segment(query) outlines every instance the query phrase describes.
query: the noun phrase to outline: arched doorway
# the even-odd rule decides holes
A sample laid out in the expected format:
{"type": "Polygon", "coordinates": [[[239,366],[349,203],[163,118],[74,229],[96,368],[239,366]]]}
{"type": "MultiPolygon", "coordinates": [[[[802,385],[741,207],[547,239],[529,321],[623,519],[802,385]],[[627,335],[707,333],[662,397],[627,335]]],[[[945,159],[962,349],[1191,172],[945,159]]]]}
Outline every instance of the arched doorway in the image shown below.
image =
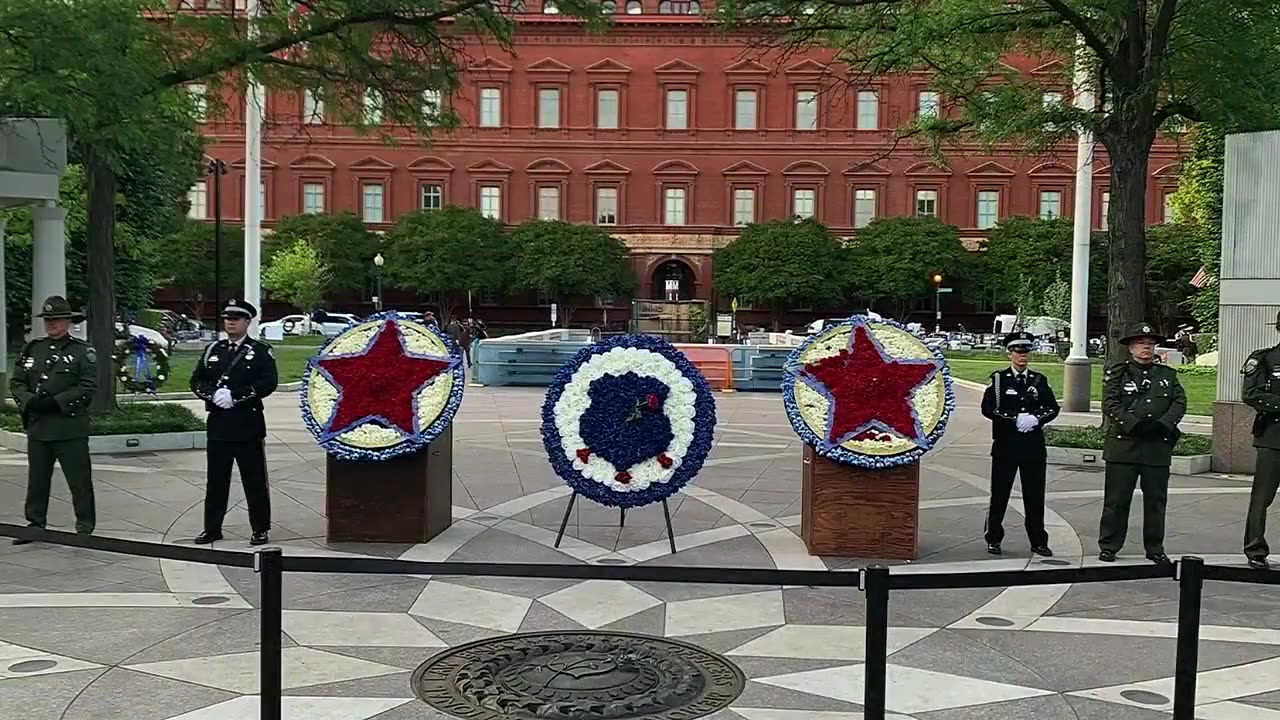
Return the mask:
{"type": "Polygon", "coordinates": [[[653,272],[651,286],[651,298],[655,300],[677,301],[684,300],[691,300],[695,298],[695,278],[692,269],[682,261],[676,260],[668,260],[658,265],[653,272]]]}

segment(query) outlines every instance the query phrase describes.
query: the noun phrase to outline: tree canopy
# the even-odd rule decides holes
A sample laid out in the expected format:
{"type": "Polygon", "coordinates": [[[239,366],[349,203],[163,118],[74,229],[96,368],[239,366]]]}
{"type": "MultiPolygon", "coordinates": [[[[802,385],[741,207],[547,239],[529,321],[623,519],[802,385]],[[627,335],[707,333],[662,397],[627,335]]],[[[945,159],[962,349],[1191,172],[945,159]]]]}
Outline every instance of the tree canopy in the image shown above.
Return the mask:
{"type": "Polygon", "coordinates": [[[1187,304],[1201,332],[1217,332],[1219,305],[1219,275],[1221,263],[1221,249],[1226,132],[1219,126],[1201,123],[1193,131],[1190,152],[1183,160],[1178,189],[1171,199],[1177,222],[1189,226],[1194,236],[1194,255],[1209,276],[1208,281],[1192,295],[1187,304]]]}
{"type": "Polygon", "coordinates": [[[873,305],[881,303],[891,307],[895,319],[905,322],[912,303],[924,299],[932,299],[934,288],[933,275],[942,274],[945,284],[974,278],[977,270],[976,261],[962,244],[957,228],[932,217],[893,217],[874,220],[859,231],[852,245],[851,266],[857,294],[870,300],[873,305]]]}
{"type": "Polygon", "coordinates": [[[991,146],[1008,142],[1035,154],[1088,130],[1105,149],[1110,168],[1108,350],[1117,353],[1117,336],[1138,319],[1144,308],[1145,208],[1150,153],[1158,133],[1188,120],[1231,124],[1243,128],[1271,127],[1280,113],[1280,10],[1272,0],[1031,0],[1013,3],[1001,0],[725,0],[717,6],[721,16],[735,26],[754,30],[763,49],[791,51],[807,48],[832,49],[834,60],[848,71],[831,73],[832,85],[861,89],[873,77],[906,72],[924,72],[942,100],[940,112],[914,118],[898,133],[915,137],[940,154],[950,140],[991,146]],[[1066,97],[1078,62],[1084,87],[1098,98],[1092,108],[1049,99],[1066,97]]]}
{"type": "Polygon", "coordinates": [[[507,282],[512,251],[510,238],[501,223],[484,216],[474,209],[457,206],[447,206],[438,210],[422,210],[400,216],[383,239],[385,258],[384,272],[393,285],[425,295],[441,314],[441,322],[447,323],[457,305],[466,298],[466,293],[503,289],[507,282]]]}
{"type": "Polygon", "coordinates": [[[739,238],[715,252],[713,259],[715,285],[718,292],[755,305],[767,306],[772,310],[776,330],[780,319],[780,312],[790,307],[825,307],[842,303],[849,285],[847,252],[840,241],[823,225],[813,220],[777,220],[770,222],[746,225],[739,238]]]}
{"type": "MultiPolygon", "coordinates": [[[[1013,305],[1021,314],[1036,315],[1042,313],[1045,290],[1058,278],[1070,281],[1073,237],[1072,221],[1062,218],[1045,219],[1023,216],[1014,216],[1003,220],[990,230],[988,238],[984,242],[980,261],[983,267],[982,281],[993,293],[995,303],[1013,305]]],[[[1091,244],[1090,293],[1094,305],[1104,304],[1107,281],[1107,254],[1104,234],[1096,233],[1091,244]]]]}
{"type": "Polygon", "coordinates": [[[379,248],[379,236],[368,228],[360,217],[350,210],[333,215],[315,214],[303,214],[283,217],[276,222],[269,237],[264,239],[263,259],[268,260],[278,252],[291,248],[299,240],[307,242],[318,252],[322,262],[331,269],[332,279],[328,286],[328,290],[365,290],[374,271],[373,259],[379,248]]]}
{"type": "Polygon", "coordinates": [[[559,319],[567,327],[570,323],[576,302],[586,298],[612,295],[633,291],[636,281],[626,245],[597,226],[536,219],[523,222],[512,233],[514,250],[512,286],[516,289],[540,291],[553,296],[561,309],[559,319]]]}
{"type": "Polygon", "coordinates": [[[192,317],[197,319],[204,317],[205,303],[214,301],[215,296],[226,298],[233,294],[227,289],[243,287],[243,227],[223,223],[221,244],[215,243],[215,225],[199,220],[187,219],[177,231],[165,238],[158,254],[162,263],[162,284],[167,284],[178,290],[192,317]],[[215,261],[214,245],[219,245],[221,257],[220,268],[215,261]],[[215,288],[215,268],[221,281],[221,288],[215,288]]]}
{"type": "Polygon", "coordinates": [[[332,279],[331,270],[316,247],[304,240],[297,240],[291,245],[275,253],[263,272],[263,286],[279,299],[305,312],[320,306],[324,293],[332,279]]]}
{"type": "Polygon", "coordinates": [[[1197,249],[1198,236],[1194,226],[1178,223],[1151,226],[1147,231],[1148,245],[1147,269],[1147,318],[1169,337],[1175,335],[1174,319],[1184,316],[1195,288],[1189,283],[1201,266],[1201,262],[1197,249]]]}

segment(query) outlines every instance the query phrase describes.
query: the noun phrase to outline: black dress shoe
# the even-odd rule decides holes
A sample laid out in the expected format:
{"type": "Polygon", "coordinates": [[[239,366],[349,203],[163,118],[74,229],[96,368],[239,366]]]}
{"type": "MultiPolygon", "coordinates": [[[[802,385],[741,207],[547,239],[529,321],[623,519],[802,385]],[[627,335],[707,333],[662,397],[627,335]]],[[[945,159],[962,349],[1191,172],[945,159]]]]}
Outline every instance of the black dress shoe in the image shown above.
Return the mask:
{"type": "Polygon", "coordinates": [[[254,532],[251,537],[250,542],[250,546],[256,546],[263,545],[269,542],[269,535],[267,531],[263,531],[259,532],[254,532]]]}
{"type": "MultiPolygon", "coordinates": [[[[35,541],[31,539],[21,538],[14,538],[12,541],[12,545],[18,546],[30,544],[34,543],[35,541]]],[[[30,524],[26,527],[33,529],[39,527],[34,525],[30,524]]]]}
{"type": "Polygon", "coordinates": [[[987,553],[994,555],[1001,555],[1002,551],[1000,543],[987,543],[987,553]]]}
{"type": "Polygon", "coordinates": [[[1046,545],[1031,546],[1031,553],[1044,557],[1052,557],[1054,552],[1046,545]]]}
{"type": "Polygon", "coordinates": [[[223,537],[221,533],[212,533],[208,531],[203,531],[194,540],[193,542],[198,545],[210,544],[217,541],[221,541],[223,537]]]}
{"type": "Polygon", "coordinates": [[[1115,562],[1116,558],[1116,552],[1109,550],[1101,550],[1098,556],[1098,559],[1103,562],[1115,562]]]}
{"type": "Polygon", "coordinates": [[[1152,552],[1146,554],[1146,558],[1158,565],[1166,565],[1172,562],[1166,554],[1162,552],[1152,552]]]}
{"type": "Polygon", "coordinates": [[[1249,567],[1253,569],[1264,570],[1270,569],[1269,563],[1265,557],[1250,557],[1248,560],[1249,567]]]}

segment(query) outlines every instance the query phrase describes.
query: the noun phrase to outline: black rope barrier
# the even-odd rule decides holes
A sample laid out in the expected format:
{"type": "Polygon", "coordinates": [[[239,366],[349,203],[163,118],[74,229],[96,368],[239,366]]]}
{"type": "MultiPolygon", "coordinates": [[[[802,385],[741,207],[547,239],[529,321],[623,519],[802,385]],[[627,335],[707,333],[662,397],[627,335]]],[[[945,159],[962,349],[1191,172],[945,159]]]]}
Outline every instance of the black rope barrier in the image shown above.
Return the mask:
{"type": "Polygon", "coordinates": [[[118,554],[165,559],[204,564],[248,568],[253,568],[253,555],[249,553],[209,549],[114,538],[0,523],[0,536],[52,544],[82,548],[118,554]]]}
{"type": "Polygon", "coordinates": [[[1074,568],[1059,568],[1040,570],[1017,570],[940,573],[920,573],[890,574],[890,587],[894,590],[934,590],[1091,583],[1156,579],[1172,579],[1174,575],[1174,565],[1143,564],[1139,565],[1101,566],[1074,568]]]}

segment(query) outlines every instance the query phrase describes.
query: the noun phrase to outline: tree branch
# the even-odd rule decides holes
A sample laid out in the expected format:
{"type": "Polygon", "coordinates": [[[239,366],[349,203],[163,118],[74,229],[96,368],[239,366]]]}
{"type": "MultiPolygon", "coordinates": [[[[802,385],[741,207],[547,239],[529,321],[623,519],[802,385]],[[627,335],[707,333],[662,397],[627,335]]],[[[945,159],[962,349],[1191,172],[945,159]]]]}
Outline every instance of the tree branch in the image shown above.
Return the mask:
{"type": "Polygon", "coordinates": [[[1085,42],[1094,52],[1103,65],[1109,68],[1114,66],[1114,56],[1102,37],[1098,35],[1087,19],[1068,6],[1064,0],[1043,0],[1043,2],[1059,15],[1079,33],[1085,42]]]}
{"type": "Polygon", "coordinates": [[[1178,0],[1162,0],[1149,39],[1149,48],[1144,69],[1144,83],[1154,82],[1162,73],[1169,43],[1171,39],[1171,32],[1172,24],[1176,14],[1178,0]]]}
{"type": "Polygon", "coordinates": [[[1186,101],[1170,101],[1154,113],[1154,125],[1157,129],[1166,121],[1175,116],[1179,116],[1195,122],[1203,121],[1202,114],[1198,108],[1186,101]]]}

